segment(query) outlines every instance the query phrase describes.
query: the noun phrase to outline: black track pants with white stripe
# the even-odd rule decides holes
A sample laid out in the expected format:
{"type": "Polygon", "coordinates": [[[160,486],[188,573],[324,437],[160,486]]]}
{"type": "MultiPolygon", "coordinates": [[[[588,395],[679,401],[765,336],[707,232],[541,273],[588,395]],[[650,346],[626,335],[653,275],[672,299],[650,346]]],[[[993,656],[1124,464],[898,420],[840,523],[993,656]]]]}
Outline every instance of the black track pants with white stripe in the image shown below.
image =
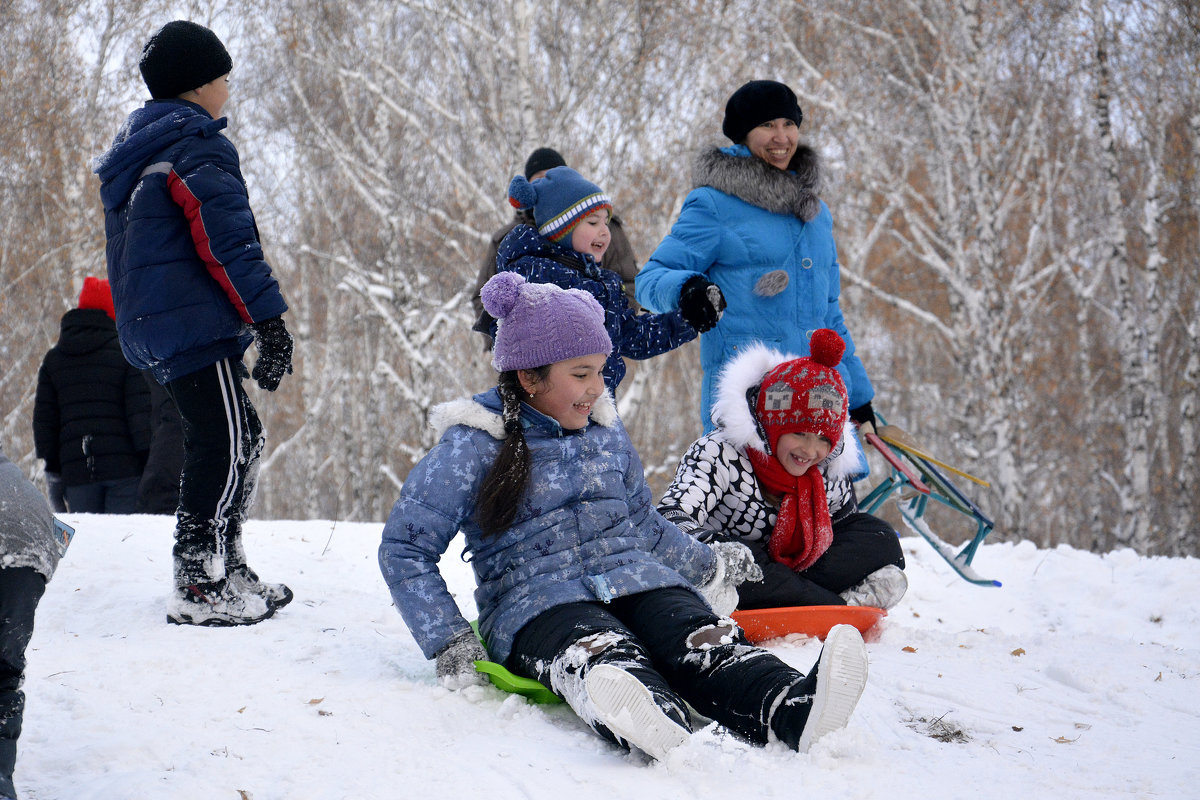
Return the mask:
{"type": "Polygon", "coordinates": [[[247,372],[240,360],[226,359],[165,384],[182,417],[185,450],[174,551],[176,586],[219,580],[224,574],[223,535],[228,527],[237,528],[246,515],[254,484],[258,459],[264,444],[263,426],[242,385],[247,372]]]}

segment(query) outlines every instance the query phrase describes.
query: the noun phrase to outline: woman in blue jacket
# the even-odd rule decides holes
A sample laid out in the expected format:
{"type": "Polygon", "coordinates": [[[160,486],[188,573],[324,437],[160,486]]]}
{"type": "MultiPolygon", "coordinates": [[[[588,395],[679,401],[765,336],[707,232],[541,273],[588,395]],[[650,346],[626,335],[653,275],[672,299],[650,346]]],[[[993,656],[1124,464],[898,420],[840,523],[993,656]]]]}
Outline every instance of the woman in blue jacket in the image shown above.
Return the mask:
{"type": "Polygon", "coordinates": [[[473,664],[489,658],[551,687],[601,736],[661,759],[691,733],[687,704],[753,742],[764,744],[774,737],[803,752],[822,734],[845,726],[866,682],[867,663],[861,636],[851,626],[839,626],[830,634],[816,668],[807,677],[746,640],[731,618],[738,583],[759,573],[747,548],[736,541],[707,546],[667,521],[655,510],[640,464],[601,377],[611,345],[600,304],[585,291],[527,282],[514,272],[500,272],[483,287],[484,308],[499,321],[492,362],[501,375],[492,391],[438,407],[433,424],[447,428],[440,441],[410,472],[386,524],[379,551],[380,566],[397,608],[426,657],[436,658],[438,679],[451,690],[486,681],[473,664]],[[437,565],[460,530],[475,573],[481,644],[461,613],[437,565]]]}
{"type": "Polygon", "coordinates": [[[636,301],[655,312],[677,309],[700,331],[703,374],[701,417],[706,435],[714,429],[711,414],[716,379],[722,367],[754,341],[784,352],[808,354],[808,338],[820,328],[834,329],[847,345],[840,372],[849,394],[851,420],[875,422],[871,404],[874,392],[839,308],[840,273],[829,208],[818,198],[819,162],[815,151],[799,144],[798,133],[803,116],[793,91],[776,81],[753,81],[736,90],[727,103],[722,132],[735,143],[732,147],[707,149],[696,159],[694,184],[671,231],[636,277],[636,301]]]}

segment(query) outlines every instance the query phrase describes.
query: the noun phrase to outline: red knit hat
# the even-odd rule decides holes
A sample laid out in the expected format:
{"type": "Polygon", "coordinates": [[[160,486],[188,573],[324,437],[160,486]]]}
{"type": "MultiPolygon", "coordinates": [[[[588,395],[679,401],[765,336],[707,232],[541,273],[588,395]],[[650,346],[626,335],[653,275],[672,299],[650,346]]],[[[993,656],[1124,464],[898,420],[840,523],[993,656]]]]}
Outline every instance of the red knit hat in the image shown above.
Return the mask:
{"type": "Polygon", "coordinates": [[[89,276],[84,279],[83,286],[80,295],[78,308],[83,309],[95,309],[102,310],[111,318],[115,320],[115,314],[114,303],[109,282],[105,279],[89,276]]]}
{"type": "Polygon", "coordinates": [[[840,440],[848,414],[848,396],[843,382],[836,368],[845,350],[845,344],[837,333],[829,329],[819,329],[813,333],[810,342],[810,356],[785,362],[775,367],[764,376],[755,409],[758,420],[766,433],[771,452],[775,452],[779,438],[788,433],[812,433],[825,437],[835,448],[840,440]]]}

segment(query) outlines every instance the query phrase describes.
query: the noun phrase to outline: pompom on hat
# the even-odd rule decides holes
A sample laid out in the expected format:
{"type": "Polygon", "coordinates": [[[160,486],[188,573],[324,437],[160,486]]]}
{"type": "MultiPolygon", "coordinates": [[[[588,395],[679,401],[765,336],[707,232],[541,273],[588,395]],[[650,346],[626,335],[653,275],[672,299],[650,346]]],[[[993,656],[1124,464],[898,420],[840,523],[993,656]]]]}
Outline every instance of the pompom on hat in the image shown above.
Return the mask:
{"type": "Polygon", "coordinates": [[[92,309],[105,311],[106,315],[115,320],[115,311],[113,298],[108,280],[89,276],[84,279],[78,305],[78,309],[92,309]]]}
{"type": "Polygon", "coordinates": [[[727,101],[722,129],[724,134],[736,144],[742,143],[751,129],[765,122],[779,118],[792,119],[798,127],[803,119],[803,113],[793,91],[783,83],[771,80],[755,80],[745,84],[735,91],[727,101]]]}
{"type": "Polygon", "coordinates": [[[820,329],[814,332],[810,340],[810,356],[781,363],[764,376],[755,406],[755,414],[767,437],[771,452],[775,452],[779,438],[788,433],[812,433],[825,437],[835,448],[840,440],[848,414],[848,398],[844,383],[836,369],[845,350],[845,343],[837,333],[829,329],[820,329]]]}
{"type": "Polygon", "coordinates": [[[587,180],[570,167],[562,166],[549,169],[543,177],[531,182],[522,175],[515,176],[510,183],[508,197],[510,204],[518,210],[532,210],[539,233],[553,242],[560,242],[568,237],[577,224],[586,216],[599,209],[607,209],[611,215],[612,205],[610,198],[601,188],[587,180]]]}
{"type": "Polygon", "coordinates": [[[520,274],[506,271],[497,273],[481,288],[481,300],[485,309],[498,323],[493,352],[493,366],[499,372],[537,368],[565,360],[596,354],[608,355],[612,349],[611,340],[605,328],[605,313],[598,301],[588,292],[576,289],[564,289],[552,284],[529,283],[520,274]]]}
{"type": "Polygon", "coordinates": [[[140,71],[153,99],[170,99],[204,85],[232,71],[232,60],[224,45],[212,30],[191,21],[177,20],[166,24],[145,43],[139,63],[140,71]]]}

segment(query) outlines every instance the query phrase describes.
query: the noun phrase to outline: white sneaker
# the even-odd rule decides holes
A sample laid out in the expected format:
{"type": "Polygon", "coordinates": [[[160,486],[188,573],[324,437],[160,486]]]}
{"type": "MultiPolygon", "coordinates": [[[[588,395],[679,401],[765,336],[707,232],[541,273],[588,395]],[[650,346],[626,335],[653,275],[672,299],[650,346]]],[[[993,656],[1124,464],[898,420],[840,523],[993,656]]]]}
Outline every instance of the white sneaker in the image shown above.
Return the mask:
{"type": "Polygon", "coordinates": [[[175,589],[168,603],[168,623],[204,626],[233,626],[254,624],[272,616],[275,610],[274,603],[262,596],[254,593],[238,594],[225,580],[213,583],[192,585],[175,589]]]}
{"type": "Polygon", "coordinates": [[[610,664],[599,664],[588,669],[585,681],[586,689],[599,721],[618,737],[636,747],[657,760],[663,760],[670,751],[685,743],[690,736],[690,732],[672,719],[662,710],[647,687],[629,672],[610,664]]]}
{"type": "Polygon", "coordinates": [[[828,733],[845,727],[865,687],[868,671],[868,661],[865,645],[859,631],[851,625],[840,624],[833,627],[827,636],[817,666],[817,682],[811,700],[811,709],[798,743],[798,752],[807,752],[815,742],[828,733]]]}
{"type": "Polygon", "coordinates": [[[908,585],[907,578],[903,570],[894,565],[888,565],[867,576],[860,584],[847,590],[840,595],[847,605],[858,606],[870,606],[886,609],[896,606],[906,593],[908,585]]]}

